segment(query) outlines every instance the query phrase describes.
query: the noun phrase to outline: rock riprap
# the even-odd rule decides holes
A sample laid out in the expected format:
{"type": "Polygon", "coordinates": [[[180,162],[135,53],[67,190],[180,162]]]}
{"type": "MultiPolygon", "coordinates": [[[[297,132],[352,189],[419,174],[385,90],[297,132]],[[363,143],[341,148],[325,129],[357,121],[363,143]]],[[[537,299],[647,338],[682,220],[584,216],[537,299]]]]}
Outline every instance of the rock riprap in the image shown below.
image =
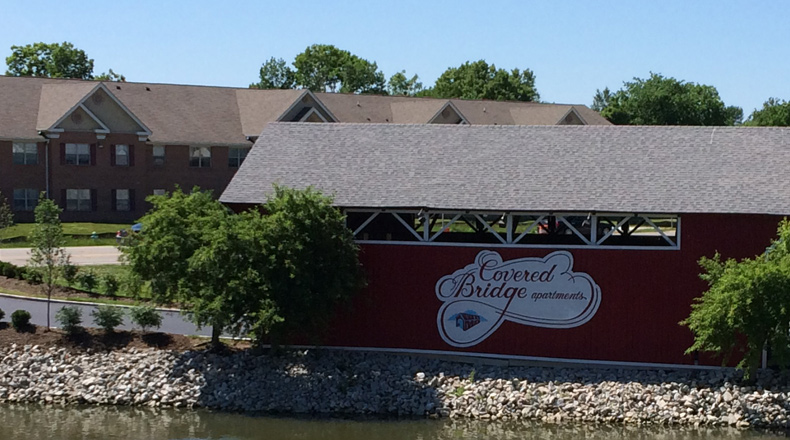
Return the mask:
{"type": "Polygon", "coordinates": [[[129,349],[110,352],[73,353],[65,349],[15,345],[0,349],[0,402],[126,405],[161,407],[202,407],[232,411],[419,416],[505,420],[573,421],[639,425],[692,425],[787,428],[790,417],[790,387],[785,376],[765,372],[754,386],[738,385],[739,373],[730,370],[680,371],[478,366],[423,357],[326,350],[293,351],[278,356],[253,354],[249,351],[226,354],[129,349]]]}

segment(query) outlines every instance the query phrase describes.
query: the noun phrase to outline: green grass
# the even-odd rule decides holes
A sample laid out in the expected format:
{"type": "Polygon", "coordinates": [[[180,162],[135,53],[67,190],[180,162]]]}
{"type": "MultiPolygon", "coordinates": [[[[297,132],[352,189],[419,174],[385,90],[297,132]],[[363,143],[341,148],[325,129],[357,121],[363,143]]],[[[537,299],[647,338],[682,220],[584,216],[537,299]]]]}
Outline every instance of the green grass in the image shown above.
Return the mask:
{"type": "MultiPolygon", "coordinates": [[[[63,223],[63,231],[66,238],[66,246],[79,246],[112,245],[116,244],[114,237],[116,232],[121,229],[125,229],[130,232],[131,225],[125,224],[97,223],[81,223],[63,223]],[[95,240],[90,238],[94,231],[101,237],[95,240]]],[[[31,247],[27,239],[34,227],[34,223],[21,223],[0,231],[0,248],[31,247]]]]}

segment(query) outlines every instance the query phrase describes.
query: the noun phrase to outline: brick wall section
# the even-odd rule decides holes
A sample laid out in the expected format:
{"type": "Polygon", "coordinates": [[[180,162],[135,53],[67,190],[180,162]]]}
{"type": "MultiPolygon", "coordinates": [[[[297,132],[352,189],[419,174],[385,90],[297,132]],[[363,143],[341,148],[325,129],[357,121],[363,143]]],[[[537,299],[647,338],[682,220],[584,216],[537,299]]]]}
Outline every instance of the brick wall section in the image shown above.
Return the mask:
{"type": "MultiPolygon", "coordinates": [[[[177,184],[187,191],[195,186],[213,191],[217,198],[231,180],[237,168],[228,167],[228,146],[211,146],[211,166],[207,168],[189,167],[189,145],[167,145],[164,165],[154,165],[153,146],[139,140],[135,134],[109,134],[106,139],[97,140],[94,133],[64,133],[57,139],[51,139],[49,146],[50,178],[50,195],[64,210],[60,220],[67,222],[106,222],[131,223],[140,218],[151,206],[144,199],[156,189],[173,190],[177,184]],[[94,158],[91,165],[68,165],[63,162],[61,144],[82,143],[93,145],[94,158]],[[66,211],[64,191],[68,189],[90,189],[96,197],[93,211],[66,211]],[[128,189],[133,190],[133,210],[120,212],[113,209],[113,190],[128,189]],[[112,164],[114,144],[126,144],[132,146],[134,162],[128,166],[116,166],[112,164]]],[[[12,141],[0,141],[0,190],[7,199],[9,204],[13,204],[13,189],[24,188],[45,189],[45,142],[39,143],[39,160],[37,165],[13,165],[12,160],[12,141]]],[[[20,222],[33,222],[32,212],[15,212],[15,221],[20,222]]]]}
{"type": "MultiPolygon", "coordinates": [[[[0,141],[0,190],[10,206],[13,206],[13,190],[26,188],[29,189],[34,189],[38,192],[45,190],[45,142],[38,143],[38,161],[36,165],[13,165],[12,141],[0,141]]],[[[32,212],[15,212],[15,222],[32,222],[34,218],[32,212]]]]}

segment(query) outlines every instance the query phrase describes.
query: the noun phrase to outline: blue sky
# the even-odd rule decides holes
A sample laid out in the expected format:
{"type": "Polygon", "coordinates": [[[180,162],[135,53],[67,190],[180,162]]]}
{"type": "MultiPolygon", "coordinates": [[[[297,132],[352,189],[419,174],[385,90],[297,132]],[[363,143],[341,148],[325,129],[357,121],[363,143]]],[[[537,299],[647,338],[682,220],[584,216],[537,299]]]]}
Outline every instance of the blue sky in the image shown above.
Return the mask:
{"type": "Polygon", "coordinates": [[[726,104],[742,106],[747,115],[771,96],[790,100],[790,2],[784,1],[600,1],[408,1],[389,2],[355,1],[334,2],[305,0],[296,2],[240,1],[103,1],[57,2],[1,0],[4,26],[0,27],[0,55],[8,57],[11,45],[69,41],[95,59],[95,73],[112,68],[134,81],[246,87],[257,80],[260,64],[272,56],[291,60],[309,45],[317,43],[332,44],[377,63],[387,76],[405,68],[409,75],[416,73],[427,87],[447,68],[471,60],[483,59],[504,68],[529,68],[535,73],[537,88],[543,101],[589,105],[596,90],[607,86],[615,90],[632,77],[647,77],[651,71],[684,80],[715,86],[726,104]]]}

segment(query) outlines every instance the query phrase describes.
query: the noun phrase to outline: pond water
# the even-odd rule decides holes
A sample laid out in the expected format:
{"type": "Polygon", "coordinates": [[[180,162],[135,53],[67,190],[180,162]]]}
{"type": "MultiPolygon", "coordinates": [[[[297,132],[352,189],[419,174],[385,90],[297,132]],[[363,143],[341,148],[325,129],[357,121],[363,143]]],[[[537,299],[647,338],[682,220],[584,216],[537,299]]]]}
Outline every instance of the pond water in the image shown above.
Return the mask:
{"type": "Polygon", "coordinates": [[[545,425],[533,423],[508,423],[420,419],[414,420],[343,419],[262,416],[222,413],[199,410],[162,410],[122,407],[67,407],[28,405],[0,405],[0,438],[33,440],[56,439],[65,440],[152,439],[179,440],[183,439],[198,440],[211,439],[234,440],[268,439],[383,440],[418,439],[422,440],[445,439],[555,439],[560,440],[603,439],[676,440],[698,438],[739,439],[761,439],[785,438],[781,434],[729,429],[704,429],[615,427],[575,424],[545,425]]]}

